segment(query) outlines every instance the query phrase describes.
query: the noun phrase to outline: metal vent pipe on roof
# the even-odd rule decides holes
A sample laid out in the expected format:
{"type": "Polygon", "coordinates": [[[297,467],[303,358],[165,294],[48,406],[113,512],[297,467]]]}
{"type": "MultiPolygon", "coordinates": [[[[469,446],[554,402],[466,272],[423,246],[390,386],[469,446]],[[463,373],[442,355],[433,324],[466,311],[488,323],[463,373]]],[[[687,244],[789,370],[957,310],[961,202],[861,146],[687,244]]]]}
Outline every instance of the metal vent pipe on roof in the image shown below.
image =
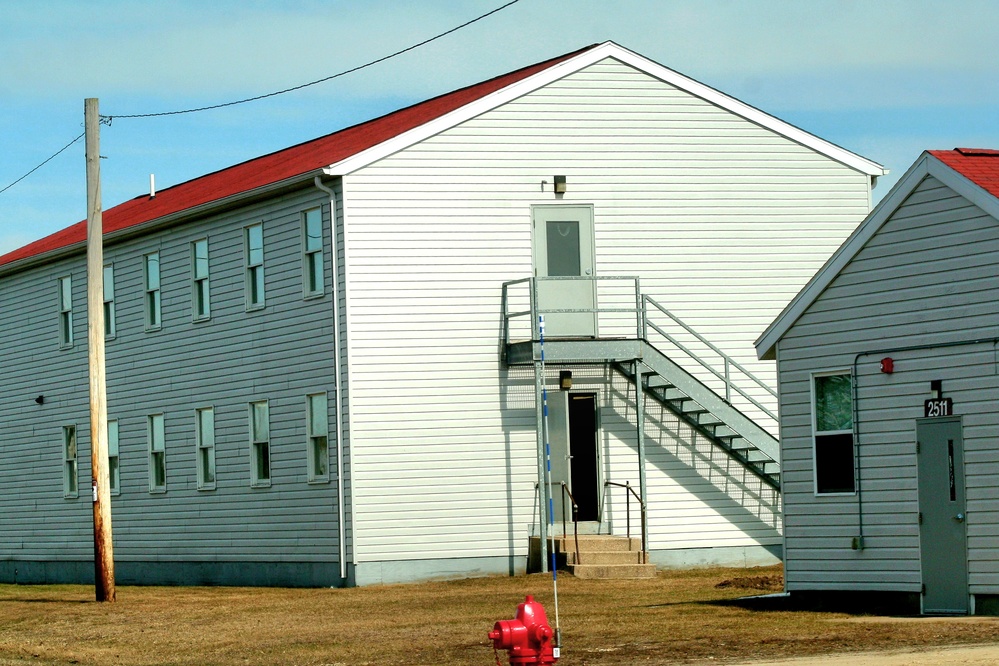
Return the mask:
{"type": "Polygon", "coordinates": [[[149,177],[149,188],[150,192],[149,194],[150,198],[154,198],[156,194],[155,183],[155,175],[151,173],[149,177]]]}

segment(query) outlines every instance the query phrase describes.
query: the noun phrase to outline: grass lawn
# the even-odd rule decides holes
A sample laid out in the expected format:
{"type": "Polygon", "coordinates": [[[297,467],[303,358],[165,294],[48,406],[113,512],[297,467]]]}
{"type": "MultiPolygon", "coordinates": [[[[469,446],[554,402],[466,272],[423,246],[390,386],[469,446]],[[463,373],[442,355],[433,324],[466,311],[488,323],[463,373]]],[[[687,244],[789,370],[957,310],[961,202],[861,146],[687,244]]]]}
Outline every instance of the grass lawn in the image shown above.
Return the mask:
{"type": "MultiPolygon", "coordinates": [[[[346,589],[119,587],[117,604],[94,603],[93,588],[84,586],[0,586],[0,666],[69,664],[132,665],[159,664],[226,665],[268,664],[326,666],[447,664],[451,666],[496,664],[487,634],[496,620],[511,619],[526,594],[533,594],[546,608],[551,624],[555,623],[550,575],[538,575],[346,589]]],[[[702,569],[662,572],[652,581],[590,581],[559,575],[559,606],[563,645],[562,665],[718,663],[857,650],[998,642],[999,618],[865,620],[856,614],[799,610],[773,603],[767,611],[733,599],[782,589],[780,567],[760,569],[702,569]]]]}

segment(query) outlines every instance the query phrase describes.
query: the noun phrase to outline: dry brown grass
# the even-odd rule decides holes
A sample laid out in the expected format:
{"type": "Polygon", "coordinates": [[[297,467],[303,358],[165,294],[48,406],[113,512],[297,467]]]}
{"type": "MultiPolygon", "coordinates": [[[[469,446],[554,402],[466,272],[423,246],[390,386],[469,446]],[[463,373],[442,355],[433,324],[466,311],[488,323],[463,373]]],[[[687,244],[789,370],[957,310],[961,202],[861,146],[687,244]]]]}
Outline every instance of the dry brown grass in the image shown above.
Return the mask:
{"type": "MultiPolygon", "coordinates": [[[[554,620],[550,575],[536,575],[350,589],[200,588],[120,587],[116,604],[95,604],[92,588],[80,586],[0,586],[0,664],[203,665],[418,665],[422,664],[487,665],[496,663],[486,634],[496,620],[511,618],[525,594],[534,594],[554,620]]],[[[712,569],[663,572],[653,581],[587,581],[559,575],[559,593],[564,665],[682,664],[799,656],[843,651],[996,642],[999,619],[894,619],[860,622],[855,614],[781,609],[760,610],[732,599],[781,589],[780,568],[742,570],[712,569]]]]}

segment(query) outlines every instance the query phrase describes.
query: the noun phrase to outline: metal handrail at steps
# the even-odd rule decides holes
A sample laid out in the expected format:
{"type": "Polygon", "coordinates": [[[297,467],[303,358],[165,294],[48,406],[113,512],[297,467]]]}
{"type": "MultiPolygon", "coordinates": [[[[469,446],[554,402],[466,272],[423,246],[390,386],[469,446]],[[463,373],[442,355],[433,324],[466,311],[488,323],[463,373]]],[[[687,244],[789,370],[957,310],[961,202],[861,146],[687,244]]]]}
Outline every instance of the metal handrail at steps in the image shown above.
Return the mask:
{"type": "Polygon", "coordinates": [[[562,493],[562,503],[563,509],[562,513],[563,531],[563,540],[566,535],[566,521],[564,508],[567,495],[572,507],[572,521],[574,526],[575,564],[581,564],[580,557],[578,530],[578,505],[565,481],[560,482],[562,493]]]}
{"type": "MultiPolygon", "coordinates": [[[[720,349],[652,297],[642,293],[638,276],[561,276],[557,277],[531,277],[506,282],[502,285],[503,351],[505,360],[512,343],[519,342],[539,343],[538,318],[545,315],[591,314],[594,318],[595,340],[641,339],[692,371],[702,367],[705,378],[713,378],[718,382],[711,388],[733,407],[733,395],[738,396],[743,409],[753,409],[768,422],[764,427],[773,434],[777,429],[777,414],[759,400],[766,395],[777,400],[777,392],[753,373],[720,349]],[[593,289],[593,307],[575,308],[539,308],[539,286],[559,281],[590,281],[593,289]],[[665,348],[674,349],[692,362],[687,365],[665,348]]],[[[546,339],[554,341],[554,336],[547,334],[546,339]]]]}
{"type": "Polygon", "coordinates": [[[630,509],[632,496],[638,501],[641,511],[641,524],[642,528],[641,543],[641,564],[647,564],[647,557],[648,553],[647,549],[646,518],[647,514],[646,505],[635,490],[627,480],[624,484],[607,480],[604,484],[605,493],[607,488],[612,486],[626,489],[626,536],[629,541],[629,550],[630,548],[631,530],[630,509]]]}

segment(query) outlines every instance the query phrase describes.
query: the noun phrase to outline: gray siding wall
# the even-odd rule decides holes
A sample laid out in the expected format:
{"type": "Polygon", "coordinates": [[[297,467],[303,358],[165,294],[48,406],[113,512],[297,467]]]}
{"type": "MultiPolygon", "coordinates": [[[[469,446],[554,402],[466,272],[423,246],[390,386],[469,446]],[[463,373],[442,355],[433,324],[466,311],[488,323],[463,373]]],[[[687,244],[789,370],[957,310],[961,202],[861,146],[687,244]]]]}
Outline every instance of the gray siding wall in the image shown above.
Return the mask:
{"type": "MultiPolygon", "coordinates": [[[[105,261],[114,265],[117,336],[107,341],[108,415],[119,421],[121,490],[112,500],[115,558],[120,562],[200,563],[333,563],[338,562],[333,325],[329,199],[312,188],[207,218],[106,245],[105,261]],[[328,391],[330,434],[330,483],[307,483],[306,394],[328,391]],[[304,300],[302,272],[302,211],[324,204],[326,296],[304,300]],[[250,488],[248,402],[268,399],[270,409],[271,487],[250,488]],[[265,255],[266,305],[261,311],[245,311],[243,227],[263,222],[265,255]],[[216,489],[197,490],[195,408],[215,407],[216,489]],[[191,240],[209,238],[211,319],[192,322],[191,240]],[[148,481],[147,414],[165,414],[167,492],[151,493],[148,481]],[[144,331],[144,254],[159,250],[161,261],[162,329],[144,331]]],[[[85,256],[80,254],[0,278],[0,346],[4,379],[0,387],[0,447],[0,561],[92,560],[85,256]],[[61,428],[68,423],[78,426],[80,491],[78,498],[64,499],[61,428]],[[59,349],[57,277],[72,275],[76,343],[71,349],[59,349]],[[33,402],[38,394],[46,396],[43,406],[33,402]]],[[[202,574],[205,580],[253,582],[245,576],[227,577],[223,569],[202,574]]],[[[335,584],[340,572],[332,565],[315,580],[298,582],[335,584]]]]}
{"type": "Polygon", "coordinates": [[[930,397],[930,380],[942,379],[945,395],[953,399],[955,413],[963,417],[968,519],[969,564],[971,593],[997,593],[999,565],[995,552],[999,530],[999,507],[994,490],[999,464],[997,441],[999,390],[994,343],[865,355],[858,359],[857,373],[861,482],[862,496],[818,496],[814,495],[810,381],[813,371],[850,370],[857,353],[914,345],[946,344],[996,336],[999,290],[995,280],[999,241],[999,223],[930,176],[924,180],[779,342],[787,585],[791,589],[837,589],[918,591],[921,583],[918,516],[915,420],[923,416],[923,401],[930,397]],[[858,535],[861,501],[866,549],[851,550],[851,539],[858,535]],[[895,359],[895,374],[881,374],[878,363],[884,355],[895,359]]]}

